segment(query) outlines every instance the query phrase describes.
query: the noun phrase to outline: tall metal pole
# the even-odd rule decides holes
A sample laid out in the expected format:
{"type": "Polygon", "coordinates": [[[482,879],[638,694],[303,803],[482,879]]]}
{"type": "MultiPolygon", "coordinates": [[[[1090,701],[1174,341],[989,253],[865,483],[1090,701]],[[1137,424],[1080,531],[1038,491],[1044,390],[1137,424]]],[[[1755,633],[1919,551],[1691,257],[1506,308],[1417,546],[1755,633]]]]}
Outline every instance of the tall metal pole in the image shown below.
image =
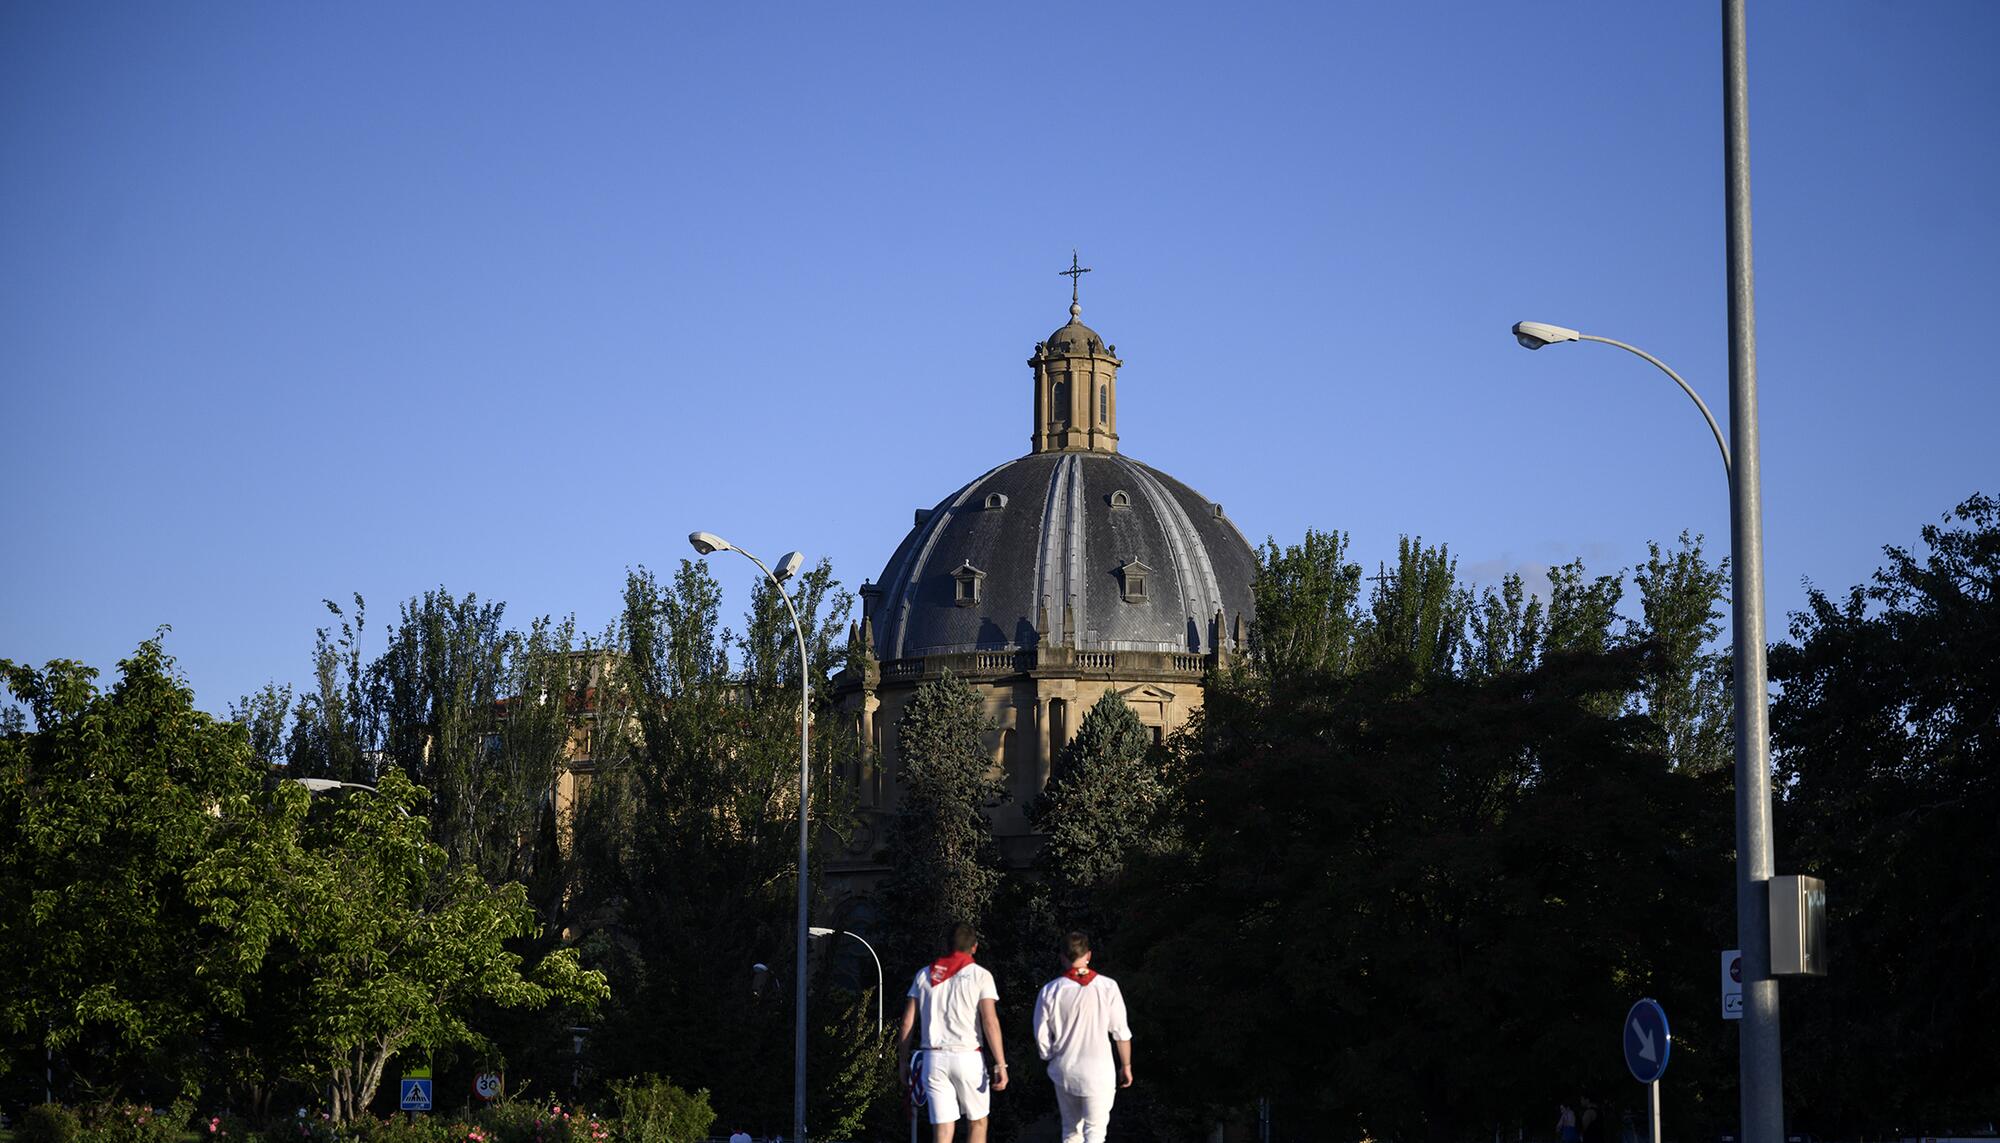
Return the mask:
{"type": "Polygon", "coordinates": [[[797,639],[801,678],[799,808],[795,967],[796,991],[794,1041],[795,1076],[792,1138],[797,1143],[806,1143],[805,1118],[806,1092],[807,955],[809,896],[808,880],[810,663],[800,618],[781,580],[755,555],[706,533],[694,533],[688,538],[703,555],[722,549],[734,550],[754,563],[769,581],[785,605],[797,639]]]}
{"type": "Polygon", "coordinates": [[[1663,1143],[1660,1085],[1657,1079],[1648,1085],[1649,1093],[1650,1143],[1663,1143]]]}
{"type": "Polygon", "coordinates": [[[1731,496],[1737,876],[1737,936],[1743,959],[1743,1018],[1740,1023],[1740,1123],[1742,1143],[1781,1143],[1784,1139],[1778,984],[1771,972],[1766,894],[1774,870],[1768,732],[1768,705],[1755,348],[1754,284],[1751,231],[1745,0],[1722,0],[1724,87],[1727,285],[1729,323],[1730,415],[1733,473],[1731,496]]]}
{"type": "Polygon", "coordinates": [[[765,569],[785,603],[793,624],[799,652],[801,679],[798,874],[796,914],[795,978],[797,983],[794,1037],[795,1079],[793,1118],[793,1138],[799,1143],[806,1143],[805,1114],[806,1088],[807,956],[809,896],[808,878],[809,772],[809,730],[810,666],[802,628],[798,615],[782,585],[765,569]]]}

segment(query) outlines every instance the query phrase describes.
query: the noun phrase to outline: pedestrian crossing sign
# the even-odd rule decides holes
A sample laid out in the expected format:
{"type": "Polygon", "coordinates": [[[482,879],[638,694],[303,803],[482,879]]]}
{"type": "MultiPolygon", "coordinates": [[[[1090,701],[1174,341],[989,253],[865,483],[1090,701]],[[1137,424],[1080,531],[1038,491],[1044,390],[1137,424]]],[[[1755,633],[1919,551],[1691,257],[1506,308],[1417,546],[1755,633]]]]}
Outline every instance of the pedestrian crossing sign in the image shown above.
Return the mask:
{"type": "Polygon", "coordinates": [[[406,1078],[401,1079],[401,1092],[400,1109],[407,1111],[431,1111],[433,1106],[432,1091],[432,1080],[428,1078],[406,1078]]]}

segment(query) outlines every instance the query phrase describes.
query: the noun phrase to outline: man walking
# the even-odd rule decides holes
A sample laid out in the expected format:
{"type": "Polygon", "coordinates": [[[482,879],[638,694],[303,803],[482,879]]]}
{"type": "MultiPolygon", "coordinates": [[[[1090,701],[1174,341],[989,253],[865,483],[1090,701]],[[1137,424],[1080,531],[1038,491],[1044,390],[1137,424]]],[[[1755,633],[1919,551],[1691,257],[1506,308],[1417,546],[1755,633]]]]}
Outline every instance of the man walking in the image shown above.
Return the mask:
{"type": "Polygon", "coordinates": [[[952,1143],[959,1118],[970,1120],[967,1143],[985,1143],[991,1093],[1007,1087],[1007,1068],[997,1014],[997,991],[992,974],[972,960],[978,948],[976,931],[968,924],[958,924],[948,932],[945,954],[917,973],[908,992],[899,1034],[900,1074],[910,1076],[914,1092],[927,1107],[936,1143],[952,1143]],[[981,1052],[982,1042],[994,1061],[989,1072],[981,1052]],[[913,1046],[920,1055],[918,1070],[911,1072],[913,1046]]]}
{"type": "Polygon", "coordinates": [[[1055,1087],[1065,1143],[1102,1143],[1117,1088],[1132,1086],[1130,1031],[1125,1004],[1116,982],[1090,968],[1092,953],[1087,934],[1072,931],[1064,940],[1060,952],[1069,969],[1039,990],[1033,1020],[1038,1053],[1048,1062],[1047,1072],[1055,1087]]]}

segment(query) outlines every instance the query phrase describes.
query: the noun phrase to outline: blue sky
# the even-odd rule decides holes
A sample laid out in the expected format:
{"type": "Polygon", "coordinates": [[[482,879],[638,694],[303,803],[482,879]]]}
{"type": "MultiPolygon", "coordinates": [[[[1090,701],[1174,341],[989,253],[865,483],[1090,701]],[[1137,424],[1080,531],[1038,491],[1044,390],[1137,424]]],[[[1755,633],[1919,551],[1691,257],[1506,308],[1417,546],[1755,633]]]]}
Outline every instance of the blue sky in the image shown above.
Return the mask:
{"type": "MultiPolygon", "coordinates": [[[[162,623],[203,704],[216,710],[263,681],[303,679],[322,598],[364,593],[376,615],[434,585],[508,601],[512,620],[573,612],[586,629],[611,621],[626,568],[672,565],[697,527],[766,554],[828,555],[849,586],[876,575],[918,508],[1027,445],[1031,345],[1065,320],[1070,249],[1083,253],[1085,319],[1120,347],[1122,447],[1218,499],[1254,538],[1342,528],[1371,566],[1406,532],[1449,544],[1475,579],[1571,558],[1611,571],[1686,528],[1727,547],[1726,488],[1706,430],[1681,393],[1642,362],[1601,345],[1522,352],[1507,327],[1529,317],[1635,342],[1675,365],[1721,413],[1727,392],[1718,18],[1715,4],[844,5],[6,4],[0,12],[0,658],[112,663],[162,623]]],[[[1973,490],[1997,491],[1992,334],[2000,259],[2000,4],[1819,1],[1751,5],[1751,108],[1769,602],[1779,614],[1801,604],[1803,579],[1842,589],[1973,490]]],[[[718,566],[740,611],[748,567],[718,566]]]]}

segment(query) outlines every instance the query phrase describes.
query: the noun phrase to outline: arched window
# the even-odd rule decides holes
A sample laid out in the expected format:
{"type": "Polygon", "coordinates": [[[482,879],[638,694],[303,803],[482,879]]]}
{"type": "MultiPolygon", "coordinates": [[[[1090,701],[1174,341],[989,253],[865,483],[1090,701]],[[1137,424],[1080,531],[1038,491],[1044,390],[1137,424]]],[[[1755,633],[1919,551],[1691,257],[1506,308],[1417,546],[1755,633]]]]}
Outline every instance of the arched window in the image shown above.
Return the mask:
{"type": "Polygon", "coordinates": [[[1051,424],[1060,427],[1066,427],[1069,422],[1069,402],[1067,373],[1060,375],[1051,385],[1051,399],[1050,420],[1051,424]]]}
{"type": "Polygon", "coordinates": [[[1099,396],[1099,411],[1098,420],[1100,424],[1108,423],[1108,385],[1100,385],[1099,396]]]}

